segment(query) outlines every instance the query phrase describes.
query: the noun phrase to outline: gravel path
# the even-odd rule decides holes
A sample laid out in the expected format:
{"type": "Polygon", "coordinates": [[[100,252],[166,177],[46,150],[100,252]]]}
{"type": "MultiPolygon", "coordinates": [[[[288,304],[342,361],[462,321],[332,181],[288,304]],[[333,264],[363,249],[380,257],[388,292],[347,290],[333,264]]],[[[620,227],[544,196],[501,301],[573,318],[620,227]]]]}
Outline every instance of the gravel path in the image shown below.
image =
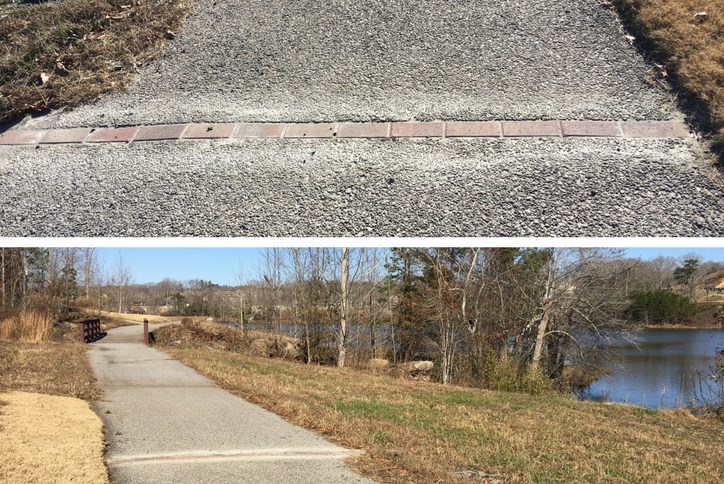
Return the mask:
{"type": "Polygon", "coordinates": [[[142,337],[142,326],[136,325],[110,330],[107,337],[93,345],[89,355],[99,386],[104,390],[104,399],[94,405],[96,413],[103,419],[109,446],[106,458],[114,483],[214,483],[237,482],[266,483],[371,482],[352,472],[341,459],[356,453],[330,443],[308,431],[292,425],[277,416],[228,393],[195,371],[162,353],[139,342],[142,337]]]}
{"type": "MultiPolygon", "coordinates": [[[[724,236],[722,187],[703,172],[689,141],[681,139],[565,139],[555,138],[501,139],[296,140],[290,139],[151,142],[26,148],[0,147],[0,235],[7,236],[456,236],[724,236]]],[[[133,89],[66,113],[56,113],[24,123],[24,129],[199,122],[344,121],[534,119],[642,120],[683,119],[663,91],[646,83],[647,66],[626,40],[615,16],[596,0],[515,0],[452,2],[445,0],[353,0],[276,2],[221,0],[195,3],[188,24],[164,56],[143,69],[133,89]]]]}
{"type": "Polygon", "coordinates": [[[271,3],[265,0],[196,2],[187,24],[164,57],[144,68],[130,93],[118,94],[66,114],[45,116],[31,123],[31,127],[103,126],[188,122],[398,120],[573,119],[663,119],[676,116],[663,91],[646,83],[648,68],[625,39],[615,15],[596,0],[504,0],[489,1],[409,0],[300,0],[271,3]]]}
{"type": "Polygon", "coordinates": [[[0,236],[36,236],[342,236],[724,236],[724,193],[697,166],[686,140],[532,139],[384,140],[252,140],[49,146],[34,148],[0,148],[0,236]]]}

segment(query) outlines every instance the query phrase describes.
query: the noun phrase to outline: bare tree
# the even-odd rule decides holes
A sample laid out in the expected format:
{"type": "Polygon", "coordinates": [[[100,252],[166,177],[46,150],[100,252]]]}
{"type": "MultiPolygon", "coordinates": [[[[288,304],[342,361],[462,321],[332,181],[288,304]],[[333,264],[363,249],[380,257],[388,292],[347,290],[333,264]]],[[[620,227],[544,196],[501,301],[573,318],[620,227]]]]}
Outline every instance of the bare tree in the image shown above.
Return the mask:
{"type": "Polygon", "coordinates": [[[129,269],[125,264],[122,252],[119,250],[114,272],[109,279],[111,284],[114,286],[117,299],[119,313],[123,313],[124,303],[128,303],[125,299],[128,286],[132,283],[132,276],[129,269]]]}
{"type": "Polygon", "coordinates": [[[603,328],[620,328],[623,321],[621,316],[628,302],[624,281],[628,270],[626,266],[615,266],[611,262],[620,258],[620,251],[615,249],[583,249],[550,248],[529,250],[527,263],[529,270],[524,274],[529,279],[521,286],[521,295],[530,302],[531,314],[527,328],[535,333],[530,362],[531,370],[542,371],[546,359],[546,373],[553,377],[561,372],[566,357],[565,348],[569,342],[576,343],[574,331],[590,331],[601,337],[603,328]]]}
{"type": "Polygon", "coordinates": [[[94,278],[97,274],[97,270],[96,249],[91,247],[89,248],[83,248],[80,250],[81,260],[81,265],[84,289],[85,289],[85,298],[90,299],[91,286],[95,283],[94,278]]]}

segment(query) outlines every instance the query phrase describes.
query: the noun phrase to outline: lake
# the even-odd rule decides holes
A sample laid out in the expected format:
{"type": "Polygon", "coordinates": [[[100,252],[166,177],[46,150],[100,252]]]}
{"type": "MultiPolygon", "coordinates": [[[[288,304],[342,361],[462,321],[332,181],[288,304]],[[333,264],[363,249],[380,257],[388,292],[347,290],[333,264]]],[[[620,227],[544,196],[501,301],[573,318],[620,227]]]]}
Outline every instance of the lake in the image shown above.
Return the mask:
{"type": "MultiPolygon", "coordinates": [[[[714,358],[717,348],[724,349],[724,331],[713,329],[649,329],[636,333],[635,344],[630,342],[618,342],[607,346],[615,352],[611,374],[595,382],[580,394],[581,399],[587,399],[634,404],[651,408],[685,406],[699,396],[702,391],[696,383],[697,371],[707,374],[714,363],[714,358]]],[[[703,389],[704,399],[713,400],[713,394],[703,389]]]]}

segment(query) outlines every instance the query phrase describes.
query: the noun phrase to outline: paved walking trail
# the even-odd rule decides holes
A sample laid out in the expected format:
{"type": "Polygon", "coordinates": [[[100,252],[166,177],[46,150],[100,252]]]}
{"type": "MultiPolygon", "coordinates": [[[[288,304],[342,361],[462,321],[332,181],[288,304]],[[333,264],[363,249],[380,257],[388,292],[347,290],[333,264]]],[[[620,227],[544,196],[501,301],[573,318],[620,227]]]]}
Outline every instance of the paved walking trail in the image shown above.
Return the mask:
{"type": "Polygon", "coordinates": [[[225,391],[187,366],[142,343],[142,325],[135,325],[110,330],[105,338],[93,344],[90,353],[90,361],[104,395],[103,400],[93,406],[105,423],[106,438],[110,443],[107,458],[112,480],[116,483],[189,483],[264,482],[273,483],[372,482],[352,472],[341,459],[360,453],[339,447],[225,391]]]}
{"type": "Polygon", "coordinates": [[[597,0],[515,0],[451,2],[447,0],[357,0],[270,2],[262,0],[195,2],[187,24],[162,57],[144,67],[131,89],[79,108],[34,119],[14,129],[16,142],[26,136],[30,146],[0,146],[0,236],[22,236],[705,236],[724,235],[724,196],[721,183],[699,154],[697,144],[680,132],[683,118],[669,95],[651,79],[651,69],[626,39],[617,17],[597,0]],[[575,121],[605,121],[591,137],[565,136],[588,129],[575,121]],[[477,127],[477,138],[458,137],[470,128],[454,122],[494,121],[477,127]],[[649,121],[665,121],[668,129],[647,131],[649,121]],[[554,121],[529,127],[505,121],[554,121]],[[415,127],[393,123],[411,121],[433,123],[415,127]],[[241,123],[282,123],[284,127],[250,125],[241,123]],[[348,122],[374,123],[355,128],[343,125],[348,122]],[[275,137],[252,138],[263,131],[275,137]],[[129,127],[108,132],[102,127],[129,127]]]}

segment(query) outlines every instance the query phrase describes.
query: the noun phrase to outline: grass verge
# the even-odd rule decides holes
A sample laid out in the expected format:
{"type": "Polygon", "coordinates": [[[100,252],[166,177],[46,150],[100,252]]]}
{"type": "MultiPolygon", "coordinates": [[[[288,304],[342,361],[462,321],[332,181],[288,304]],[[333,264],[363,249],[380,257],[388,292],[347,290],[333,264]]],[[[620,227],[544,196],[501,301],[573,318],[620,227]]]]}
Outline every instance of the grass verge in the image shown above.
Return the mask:
{"type": "Polygon", "coordinates": [[[624,22],[636,37],[638,43],[661,67],[660,71],[673,81],[683,92],[684,104],[690,104],[688,111],[696,114],[695,122],[705,129],[718,132],[720,143],[724,141],[724,4],[719,0],[612,0],[624,22]]]}
{"type": "Polygon", "coordinates": [[[720,422],[696,419],[686,412],[654,411],[631,406],[576,401],[556,394],[532,395],[480,390],[409,381],[391,377],[329,367],[309,366],[284,360],[263,358],[210,348],[185,348],[160,345],[161,349],[215,381],[225,389],[343,445],[366,450],[367,455],[349,462],[360,473],[382,482],[431,482],[454,481],[450,473],[472,469],[502,476],[507,482],[570,482],[715,482],[721,474],[721,464],[724,460],[724,435],[720,422]]]}
{"type": "Polygon", "coordinates": [[[71,106],[94,100],[104,94],[127,86],[141,65],[159,54],[179,29],[189,9],[189,3],[184,0],[59,0],[53,2],[22,5],[0,3],[0,124],[24,114],[71,106]]]}
{"type": "Polygon", "coordinates": [[[70,482],[107,483],[108,478],[103,459],[104,445],[101,421],[90,408],[89,401],[100,397],[86,353],[87,346],[77,342],[77,326],[69,323],[53,323],[46,315],[29,311],[24,311],[2,320],[3,335],[12,341],[0,341],[0,470],[0,483],[47,482],[55,479],[70,482]]]}

